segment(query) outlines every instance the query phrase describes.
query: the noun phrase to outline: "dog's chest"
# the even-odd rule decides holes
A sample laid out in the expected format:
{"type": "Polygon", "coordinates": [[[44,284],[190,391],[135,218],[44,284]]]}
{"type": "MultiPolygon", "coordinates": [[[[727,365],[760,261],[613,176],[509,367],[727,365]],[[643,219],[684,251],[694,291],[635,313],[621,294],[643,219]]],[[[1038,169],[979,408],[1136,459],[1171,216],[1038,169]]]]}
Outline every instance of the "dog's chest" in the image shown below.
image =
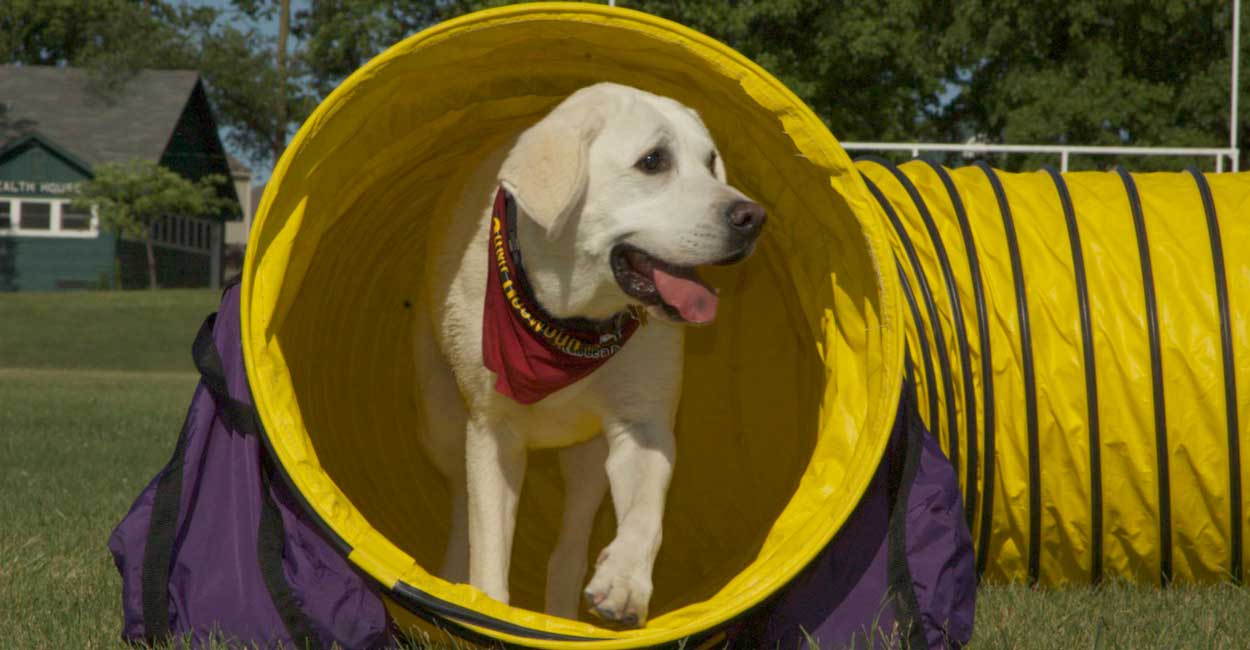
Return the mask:
{"type": "Polygon", "coordinates": [[[573,403],[565,403],[558,406],[542,404],[532,406],[509,413],[506,422],[513,432],[524,440],[527,447],[533,449],[566,447],[585,441],[601,432],[602,422],[600,415],[593,409],[573,403]]]}
{"type": "Polygon", "coordinates": [[[603,431],[605,424],[624,421],[671,422],[680,393],[681,371],[681,331],[671,327],[649,326],[638,331],[624,348],[603,366],[583,379],[553,393],[535,404],[523,406],[492,390],[486,405],[532,448],[562,447],[580,443],[603,431]]]}

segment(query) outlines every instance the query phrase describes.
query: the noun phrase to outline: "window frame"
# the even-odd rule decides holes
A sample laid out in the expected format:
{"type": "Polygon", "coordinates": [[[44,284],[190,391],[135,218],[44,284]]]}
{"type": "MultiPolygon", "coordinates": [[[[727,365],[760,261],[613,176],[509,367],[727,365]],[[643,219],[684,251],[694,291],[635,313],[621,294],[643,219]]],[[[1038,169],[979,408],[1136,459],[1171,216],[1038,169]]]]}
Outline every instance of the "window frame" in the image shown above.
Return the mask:
{"type": "Polygon", "coordinates": [[[0,203],[7,203],[9,207],[10,227],[0,229],[0,236],[91,239],[99,237],[99,213],[93,205],[90,211],[91,218],[87,229],[63,229],[62,224],[64,210],[73,200],[56,198],[0,195],[0,203]],[[49,229],[31,229],[22,227],[23,204],[49,204],[49,229]]]}

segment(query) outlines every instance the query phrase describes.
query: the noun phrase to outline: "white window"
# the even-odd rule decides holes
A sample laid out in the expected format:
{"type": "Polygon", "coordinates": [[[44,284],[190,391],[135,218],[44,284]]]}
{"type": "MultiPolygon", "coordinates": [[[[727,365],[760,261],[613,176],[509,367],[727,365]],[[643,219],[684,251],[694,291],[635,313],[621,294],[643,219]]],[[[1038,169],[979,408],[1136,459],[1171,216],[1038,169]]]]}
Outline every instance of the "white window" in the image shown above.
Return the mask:
{"type": "Polygon", "coordinates": [[[17,197],[0,197],[0,232],[17,236],[93,238],[98,236],[99,228],[98,217],[93,210],[86,210],[74,208],[70,200],[17,197]]]}

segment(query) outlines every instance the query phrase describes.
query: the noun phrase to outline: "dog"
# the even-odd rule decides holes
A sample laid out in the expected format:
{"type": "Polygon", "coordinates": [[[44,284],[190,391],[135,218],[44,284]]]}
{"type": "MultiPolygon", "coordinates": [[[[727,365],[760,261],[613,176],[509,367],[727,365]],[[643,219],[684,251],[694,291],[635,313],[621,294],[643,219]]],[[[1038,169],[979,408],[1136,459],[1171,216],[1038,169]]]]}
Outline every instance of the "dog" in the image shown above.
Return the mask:
{"type": "Polygon", "coordinates": [[[652,589],[652,570],[662,539],[661,523],[675,458],[674,425],[682,379],[683,325],[712,323],[719,297],[697,274],[697,266],[737,264],[752,254],[766,218],[765,209],[726,182],[725,164],[698,113],[676,101],[619,84],[599,83],[574,92],[539,121],[483,159],[465,185],[450,219],[430,230],[432,249],[425,259],[427,316],[418,318],[414,334],[419,393],[428,421],[420,442],[448,483],[452,503],[451,534],[440,575],[450,582],[468,582],[496,600],[508,603],[511,548],[528,449],[558,448],[565,493],[558,542],[548,564],[545,608],[548,614],[576,619],[582,594],[591,613],[611,625],[636,628],[646,622],[652,589]],[[592,577],[582,590],[594,513],[610,489],[618,526],[616,536],[598,556],[592,577]]]}

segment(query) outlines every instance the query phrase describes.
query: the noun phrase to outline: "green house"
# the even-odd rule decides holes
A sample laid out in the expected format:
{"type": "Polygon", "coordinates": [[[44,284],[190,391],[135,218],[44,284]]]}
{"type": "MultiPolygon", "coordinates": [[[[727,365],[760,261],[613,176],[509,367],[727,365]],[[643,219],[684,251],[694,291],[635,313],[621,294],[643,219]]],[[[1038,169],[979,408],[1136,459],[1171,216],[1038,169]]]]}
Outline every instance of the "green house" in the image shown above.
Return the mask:
{"type": "MultiPolygon", "coordinates": [[[[192,180],[214,173],[232,177],[228,161],[201,79],[195,71],[142,71],[118,87],[105,90],[85,70],[61,67],[4,65],[0,67],[0,291],[36,291],[91,288],[138,288],[147,286],[147,261],[144,242],[120,236],[101,225],[96,214],[71,207],[70,195],[76,183],[91,178],[94,166],[134,159],[152,160],[192,180]]],[[[170,215],[153,227],[159,284],[165,287],[217,287],[222,279],[223,221],[170,215]]]]}

